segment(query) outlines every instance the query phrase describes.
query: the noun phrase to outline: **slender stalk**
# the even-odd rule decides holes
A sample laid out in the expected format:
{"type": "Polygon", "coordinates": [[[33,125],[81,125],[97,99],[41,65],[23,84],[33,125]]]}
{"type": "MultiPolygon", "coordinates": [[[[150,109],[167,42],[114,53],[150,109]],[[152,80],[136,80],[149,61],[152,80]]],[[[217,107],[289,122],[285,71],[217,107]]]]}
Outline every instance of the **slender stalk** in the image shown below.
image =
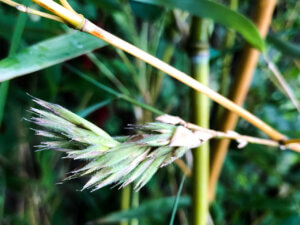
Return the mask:
{"type": "MultiPolygon", "coordinates": [[[[208,190],[209,168],[209,142],[206,142],[199,147],[193,150],[193,161],[192,180],[193,184],[192,203],[192,225],[206,225],[207,221],[208,209],[209,204],[208,201],[208,190]]],[[[192,21],[190,39],[191,44],[190,49],[191,73],[196,80],[207,86],[209,85],[209,21],[204,19],[193,17],[192,21]]],[[[209,114],[210,110],[209,99],[204,95],[196,91],[192,91],[192,106],[193,119],[197,125],[205,128],[209,128],[209,114]]]]}
{"type": "MultiPolygon", "coordinates": [[[[133,190],[132,191],[132,204],[131,202],[132,208],[138,208],[139,204],[139,192],[137,192],[133,190]]],[[[130,225],[137,225],[139,224],[139,220],[137,219],[132,219],[130,223],[130,225]]]]}
{"type": "MultiPolygon", "coordinates": [[[[240,62],[239,63],[234,77],[236,77],[230,89],[231,91],[229,95],[233,102],[240,106],[242,105],[247,95],[251,82],[254,71],[256,67],[259,56],[259,52],[255,49],[247,45],[246,45],[243,50],[240,62]]],[[[211,167],[210,186],[210,200],[213,201],[216,187],[219,177],[227,152],[228,147],[230,142],[227,138],[213,142],[213,147],[211,167]]],[[[272,17],[273,11],[276,5],[276,0],[261,0],[257,2],[255,14],[253,19],[258,28],[262,37],[266,36],[272,17]]],[[[216,129],[222,131],[233,130],[235,127],[239,116],[242,115],[226,111],[221,118],[222,123],[218,123],[221,125],[216,129]]],[[[276,140],[280,140],[271,136],[269,136],[276,140]]]]}
{"type": "Polygon", "coordinates": [[[49,19],[64,23],[64,19],[63,21],[60,17],[54,15],[42,12],[32,8],[26,6],[22,4],[20,4],[10,0],[0,0],[0,2],[2,2],[13,7],[22,12],[35,15],[49,19]]]}

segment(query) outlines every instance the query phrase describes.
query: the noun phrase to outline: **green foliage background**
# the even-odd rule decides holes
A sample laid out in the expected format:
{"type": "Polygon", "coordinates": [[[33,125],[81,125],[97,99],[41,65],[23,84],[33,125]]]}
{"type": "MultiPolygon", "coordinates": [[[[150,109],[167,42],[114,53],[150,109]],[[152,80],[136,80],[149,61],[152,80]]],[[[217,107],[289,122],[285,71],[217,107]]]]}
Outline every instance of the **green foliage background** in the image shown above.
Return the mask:
{"type": "MultiPolygon", "coordinates": [[[[102,222],[116,222],[123,218],[140,218],[140,224],[165,224],[169,222],[176,194],[183,173],[173,164],[161,170],[140,193],[140,206],[128,212],[118,213],[120,206],[120,192],[116,189],[104,188],[93,193],[79,191],[86,180],[82,179],[58,184],[64,178],[66,173],[79,165],[68,160],[62,160],[63,153],[47,151],[34,152],[34,146],[39,144],[41,139],[33,135],[30,124],[22,118],[31,116],[27,111],[33,103],[27,93],[45,100],[60,104],[74,112],[80,113],[112,135],[127,134],[131,132],[122,128],[128,123],[141,122],[140,112],[146,113],[126,101],[126,96],[147,104],[159,110],[183,117],[188,121],[190,112],[189,88],[160,73],[149,66],[101,42],[79,33],[72,33],[66,26],[32,16],[23,15],[18,19],[16,10],[0,4],[0,56],[2,60],[8,56],[10,47],[16,39],[21,38],[15,52],[22,53],[0,62],[0,77],[7,71],[14,72],[18,70],[33,68],[30,74],[10,81],[4,112],[3,122],[0,129],[0,224],[82,224],[102,218],[102,222]],[[55,41],[38,48],[26,48],[50,38],[55,41]],[[81,77],[69,69],[75,68],[83,73],[81,77]],[[20,63],[26,65],[22,68],[12,67],[20,63]],[[94,54],[82,55],[95,49],[94,54]],[[93,84],[86,78],[94,78],[93,84]]],[[[226,160],[217,192],[217,197],[210,209],[214,224],[300,224],[300,156],[294,152],[254,145],[250,145],[239,151],[233,142],[226,160]]],[[[187,41],[185,31],[178,28],[172,11],[156,5],[146,5],[138,1],[106,0],[90,0],[78,1],[72,0],[71,5],[92,21],[145,50],[168,61],[178,69],[188,72],[187,41]]],[[[267,53],[279,68],[298,98],[300,98],[300,59],[299,54],[300,26],[299,1],[293,0],[278,1],[267,44],[267,53]]],[[[300,117],[292,104],[272,80],[272,75],[261,58],[244,107],[283,133],[295,138],[300,136],[300,117]]],[[[229,49],[223,46],[227,28],[217,23],[212,27],[211,50],[211,87],[219,91],[224,55],[229,53],[234,57],[231,70],[234,70],[244,40],[240,34],[236,39],[235,45],[229,49]]],[[[176,217],[175,224],[185,224],[190,212],[189,207],[190,180],[186,179],[179,204],[180,210],[176,217]]],[[[256,136],[264,135],[241,119],[237,129],[239,133],[256,136]]],[[[255,10],[251,1],[240,1],[239,12],[248,17],[255,10]]],[[[189,23],[188,12],[180,17],[183,23],[189,23]]],[[[216,106],[212,103],[212,127],[216,117],[215,113],[216,106]]],[[[5,96],[0,94],[1,102],[5,101],[5,96]]],[[[221,1],[226,6],[229,1],[221,1]]],[[[154,116],[146,114],[148,119],[154,116]]],[[[22,1],[30,5],[30,1],[22,1]]]]}

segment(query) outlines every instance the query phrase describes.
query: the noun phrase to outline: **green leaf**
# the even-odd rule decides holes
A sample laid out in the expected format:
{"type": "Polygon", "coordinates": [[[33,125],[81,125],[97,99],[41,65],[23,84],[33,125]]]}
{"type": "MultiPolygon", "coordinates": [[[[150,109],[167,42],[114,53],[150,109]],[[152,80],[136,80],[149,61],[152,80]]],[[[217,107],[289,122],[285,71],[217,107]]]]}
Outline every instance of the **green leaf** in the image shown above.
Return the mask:
{"type": "Polygon", "coordinates": [[[171,8],[178,8],[187,11],[192,14],[199,17],[208,18],[227,27],[235,30],[241,34],[249,43],[261,51],[264,51],[265,45],[264,41],[253,23],[243,15],[232,10],[218,3],[208,0],[155,0],[134,0],[134,1],[152,4],[159,5],[171,8]]]}
{"type": "Polygon", "coordinates": [[[11,79],[30,73],[40,70],[65,61],[79,56],[87,53],[98,48],[105,47],[107,43],[90,35],[77,31],[59,36],[39,43],[25,49],[15,55],[11,57],[6,58],[0,61],[0,82],[11,79]]]}
{"type": "MultiPolygon", "coordinates": [[[[21,12],[20,12],[17,20],[14,27],[14,31],[12,37],[9,50],[9,56],[11,56],[15,54],[19,46],[27,20],[27,15],[21,12]]],[[[6,102],[6,98],[8,93],[9,86],[9,82],[4,82],[0,84],[0,126],[1,126],[3,118],[5,107],[6,102]]]]}
{"type": "Polygon", "coordinates": [[[162,8],[155,5],[146,4],[139,2],[132,0],[134,1],[130,1],[130,5],[134,14],[140,18],[147,21],[153,21],[159,19],[163,12],[163,10],[162,8]]]}
{"type": "MultiPolygon", "coordinates": [[[[149,201],[140,205],[139,207],[127,210],[128,211],[122,211],[113,213],[108,215],[93,222],[89,222],[88,224],[103,224],[120,222],[124,220],[127,220],[135,218],[152,218],[156,216],[154,215],[160,214],[158,215],[166,214],[172,212],[172,211],[176,197],[166,197],[168,198],[163,198],[149,201]]],[[[180,198],[178,202],[178,208],[187,207],[190,205],[190,198],[186,196],[180,198]]]]}
{"type": "Polygon", "coordinates": [[[285,55],[291,56],[291,57],[295,58],[300,59],[300,45],[295,44],[287,41],[282,40],[276,36],[274,35],[268,35],[267,38],[267,42],[271,44],[285,55]]]}

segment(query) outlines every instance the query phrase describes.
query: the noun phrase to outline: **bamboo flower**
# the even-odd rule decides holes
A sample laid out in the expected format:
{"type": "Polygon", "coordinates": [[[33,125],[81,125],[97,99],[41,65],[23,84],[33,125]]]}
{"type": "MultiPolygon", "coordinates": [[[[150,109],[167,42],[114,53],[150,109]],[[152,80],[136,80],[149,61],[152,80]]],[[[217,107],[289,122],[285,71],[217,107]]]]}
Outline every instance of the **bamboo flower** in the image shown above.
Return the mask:
{"type": "Polygon", "coordinates": [[[65,180],[69,180],[75,178],[89,176],[90,178],[81,190],[90,189],[94,191],[111,184],[114,184],[122,188],[135,181],[135,189],[139,190],[149,181],[159,168],[166,166],[185,155],[188,150],[199,146],[213,138],[228,138],[236,140],[239,144],[239,147],[243,147],[248,143],[254,143],[280,147],[279,143],[272,140],[262,139],[240,135],[232,131],[224,133],[203,128],[187,122],[178,117],[167,115],[159,116],[156,122],[148,123],[140,125],[132,125],[128,127],[140,132],[137,135],[114,138],[95,125],[64,108],[56,104],[49,103],[39,99],[35,98],[33,99],[40,107],[40,109],[32,108],[30,110],[34,116],[29,121],[38,125],[41,129],[35,130],[36,134],[50,139],[49,141],[45,141],[38,145],[39,150],[51,150],[62,151],[66,153],[65,158],[84,161],[82,167],[73,171],[65,180]]]}
{"type": "Polygon", "coordinates": [[[93,124],[60,106],[55,104],[49,103],[35,98],[34,101],[43,108],[42,109],[32,108],[30,110],[34,116],[29,120],[43,128],[42,130],[35,130],[36,134],[51,139],[50,141],[46,141],[37,146],[40,150],[44,150],[48,149],[66,152],[66,157],[74,160],[81,160],[87,162],[82,167],[72,172],[65,180],[71,179],[84,176],[90,176],[89,180],[84,186],[82,190],[91,188],[94,191],[112,183],[123,187],[135,181],[135,189],[138,190],[144,186],[159,169],[171,163],[175,160],[183,156],[189,148],[200,144],[200,140],[189,130],[183,127],[159,122],[155,123],[149,123],[138,126],[130,126],[144,133],[128,137],[113,138],[104,131],[93,124]],[[194,139],[194,145],[187,146],[181,142],[175,142],[179,133],[186,134],[189,140],[194,139]]]}

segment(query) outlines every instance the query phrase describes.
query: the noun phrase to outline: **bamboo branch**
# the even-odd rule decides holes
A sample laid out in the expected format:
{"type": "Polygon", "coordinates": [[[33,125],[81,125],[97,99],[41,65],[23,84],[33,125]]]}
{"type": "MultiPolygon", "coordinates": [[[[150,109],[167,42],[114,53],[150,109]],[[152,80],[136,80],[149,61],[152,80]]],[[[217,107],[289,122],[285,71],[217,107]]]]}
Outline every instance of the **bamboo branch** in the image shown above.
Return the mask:
{"type": "MultiPolygon", "coordinates": [[[[146,62],[169,75],[190,87],[200,92],[229,110],[243,118],[254,126],[267,134],[271,138],[275,140],[285,141],[288,138],[274,129],[252,114],[235,103],[195,80],[188,75],[163,62],[157,58],[149,54],[119,38],[102,29],[86,19],[85,19],[83,15],[75,13],[67,9],[51,0],[31,0],[34,2],[53,13],[76,29],[89,33],[105,41],[146,62]]],[[[292,150],[300,150],[300,144],[294,144],[292,150]]]]}
{"type": "Polygon", "coordinates": [[[237,105],[228,99],[202,84],[186,74],[165,63],[151,55],[124,41],[88,21],[87,20],[86,25],[83,29],[84,31],[93,35],[113,45],[134,56],[143,60],[153,66],[185,84],[194,89],[200,92],[221,105],[226,108],[234,112],[267,134],[272,138],[276,140],[283,140],[287,138],[275,130],[258,118],[246,110],[237,105]]]}
{"type": "MultiPolygon", "coordinates": [[[[283,150],[290,148],[294,148],[293,147],[296,143],[300,143],[300,139],[290,139],[284,142],[268,139],[258,138],[250,136],[240,134],[231,130],[227,130],[226,132],[218,131],[211,129],[204,128],[195,124],[191,123],[185,121],[179,117],[166,114],[163,115],[158,117],[157,116],[156,120],[161,122],[168,123],[174,125],[180,125],[192,130],[194,134],[204,141],[207,139],[228,139],[237,141],[239,145],[238,147],[241,148],[245,147],[249,143],[263,145],[273,147],[277,147],[283,150]]],[[[300,152],[298,149],[297,152],[300,152]]]]}
{"type": "MultiPolygon", "coordinates": [[[[202,132],[209,134],[214,138],[219,139],[228,139],[237,141],[239,143],[238,148],[240,148],[244,147],[249,143],[263,145],[274,147],[278,147],[283,150],[287,149],[288,147],[288,142],[284,144],[280,144],[280,142],[269,139],[266,139],[258,138],[250,136],[238,134],[237,132],[232,131],[220,132],[222,131],[217,131],[210,129],[206,129],[202,127],[200,127],[190,123],[187,123],[186,127],[200,132],[200,133],[195,132],[195,134],[200,135],[201,135],[201,131],[202,132]]],[[[294,144],[295,140],[293,140],[294,144]]]]}

